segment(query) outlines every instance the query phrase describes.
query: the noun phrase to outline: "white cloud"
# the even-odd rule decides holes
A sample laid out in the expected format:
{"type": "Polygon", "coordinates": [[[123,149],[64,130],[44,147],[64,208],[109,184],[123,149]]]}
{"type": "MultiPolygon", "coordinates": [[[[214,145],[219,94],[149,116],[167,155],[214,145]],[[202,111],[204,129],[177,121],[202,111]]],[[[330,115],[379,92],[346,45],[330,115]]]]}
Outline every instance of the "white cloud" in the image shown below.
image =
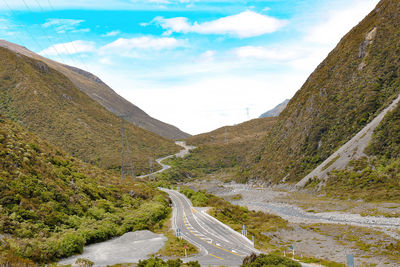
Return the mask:
{"type": "Polygon", "coordinates": [[[306,49],[291,49],[287,47],[278,47],[280,48],[273,47],[251,46],[245,46],[234,49],[235,55],[240,58],[245,59],[252,59],[273,60],[277,60],[281,61],[292,60],[296,58],[301,57],[304,53],[306,49]]]}
{"type": "Polygon", "coordinates": [[[280,20],[269,16],[260,14],[252,11],[245,11],[236,15],[234,15],[225,17],[212,21],[200,23],[196,22],[192,24],[184,17],[179,17],[167,19],[160,17],[156,17],[152,22],[159,24],[162,28],[166,30],[166,34],[170,34],[174,32],[186,33],[193,32],[201,34],[226,34],[244,38],[259,36],[265,34],[274,32],[286,25],[289,22],[285,20],[280,20]]]}
{"type": "Polygon", "coordinates": [[[140,55],[139,51],[157,51],[177,48],[186,46],[186,41],[168,37],[157,37],[145,36],[143,37],[132,38],[128,39],[124,38],[120,38],[113,42],[104,46],[100,50],[100,54],[108,54],[113,53],[130,57],[136,58],[140,55]]]}
{"type": "Polygon", "coordinates": [[[52,27],[59,33],[64,33],[68,31],[71,32],[88,32],[91,30],[87,28],[83,29],[77,29],[77,27],[85,20],[65,19],[48,19],[47,22],[42,25],[44,28],[48,28],[52,27]]]}
{"type": "Polygon", "coordinates": [[[58,54],[74,54],[83,53],[94,52],[96,51],[96,47],[94,42],[78,40],[72,42],[56,44],[45,49],[40,52],[39,53],[39,54],[49,56],[55,56],[58,54]]]}
{"type": "Polygon", "coordinates": [[[200,55],[200,62],[211,62],[215,60],[216,52],[217,51],[209,50],[205,52],[200,55]]]}
{"type": "Polygon", "coordinates": [[[363,19],[377,4],[380,0],[355,0],[350,4],[346,1],[344,6],[340,8],[330,9],[326,11],[321,19],[321,21],[311,28],[307,29],[305,40],[309,42],[324,44],[332,44],[336,45],[340,39],[363,19]]]}
{"type": "Polygon", "coordinates": [[[102,37],[111,37],[116,36],[122,33],[118,30],[114,30],[116,31],[112,31],[102,35],[102,37]]]}
{"type": "Polygon", "coordinates": [[[162,4],[169,4],[172,2],[165,0],[147,0],[151,3],[162,4]]]}

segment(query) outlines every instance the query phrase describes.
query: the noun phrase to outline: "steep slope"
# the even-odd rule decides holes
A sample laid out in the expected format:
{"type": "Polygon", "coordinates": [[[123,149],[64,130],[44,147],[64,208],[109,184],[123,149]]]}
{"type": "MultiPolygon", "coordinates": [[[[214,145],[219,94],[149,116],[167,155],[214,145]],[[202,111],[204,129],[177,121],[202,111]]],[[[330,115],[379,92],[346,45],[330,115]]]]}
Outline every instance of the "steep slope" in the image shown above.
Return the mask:
{"type": "Polygon", "coordinates": [[[291,182],[298,181],[326,159],[342,145],[348,141],[394,100],[400,92],[400,1],[383,0],[377,6],[362,22],[351,30],[311,75],[301,89],[297,92],[281,115],[274,128],[265,139],[261,156],[253,160],[250,177],[267,179],[277,182],[282,180],[291,182]]]}
{"type": "Polygon", "coordinates": [[[261,115],[260,114],[260,118],[273,117],[278,117],[280,114],[286,107],[290,100],[291,99],[287,99],[272,109],[266,112],[261,115]]]}
{"type": "Polygon", "coordinates": [[[20,257],[43,263],[81,252],[84,245],[105,240],[132,230],[151,229],[169,213],[168,203],[159,191],[142,183],[133,183],[131,179],[122,180],[110,173],[74,158],[30,133],[17,124],[0,117],[0,266],[34,266],[17,257],[20,257]]]}
{"type": "MultiPolygon", "coordinates": [[[[383,120],[385,123],[385,116],[396,108],[400,102],[400,94],[391,105],[385,109],[350,140],[336,151],[321,164],[299,182],[295,185],[298,187],[303,187],[313,179],[325,180],[332,170],[341,170],[347,167],[351,160],[356,160],[366,156],[365,151],[368,146],[373,139],[373,134],[375,130],[383,120]]],[[[382,145],[394,152],[397,148],[393,146],[399,141],[393,140],[395,144],[386,141],[386,136],[382,139],[383,135],[379,135],[380,141],[379,143],[384,143],[382,145]]],[[[373,145],[375,151],[379,153],[383,153],[383,149],[377,149],[377,141],[375,137],[373,145]]],[[[400,135],[395,133],[390,136],[395,137],[400,138],[400,135]]],[[[388,154],[392,156],[392,153],[388,154]]]]}
{"type": "MultiPolygon", "coordinates": [[[[327,175],[324,180],[317,178],[312,178],[306,185],[309,187],[317,186],[327,194],[337,197],[357,199],[363,199],[371,201],[385,200],[388,201],[400,201],[400,103],[400,95],[397,99],[397,107],[395,101],[391,106],[392,110],[388,112],[381,122],[374,130],[373,135],[369,131],[365,136],[371,138],[368,146],[363,152],[364,156],[360,158],[350,161],[349,165],[344,168],[340,167],[332,170],[327,175]]],[[[356,148],[365,148],[365,143],[356,148]]],[[[362,136],[362,133],[357,134],[362,136]]]]}
{"type": "Polygon", "coordinates": [[[142,110],[119,95],[107,85],[94,75],[81,69],[61,64],[38,55],[25,48],[4,40],[0,40],[0,46],[7,48],[13,51],[24,55],[44,62],[70,79],[74,85],[84,92],[94,100],[110,111],[118,116],[122,114],[127,115],[126,119],[138,126],[162,136],[171,139],[182,139],[191,135],[183,132],[176,127],[157,120],[151,117],[142,110]]]}
{"type": "MultiPolygon", "coordinates": [[[[0,88],[0,112],[23,125],[24,127],[86,162],[94,163],[106,168],[119,168],[121,159],[120,153],[121,149],[121,119],[108,111],[80,90],[66,77],[43,62],[16,53],[4,48],[0,48],[0,88]]],[[[149,157],[155,158],[176,152],[180,149],[171,141],[128,123],[126,125],[136,174],[146,173],[149,157]]]]}

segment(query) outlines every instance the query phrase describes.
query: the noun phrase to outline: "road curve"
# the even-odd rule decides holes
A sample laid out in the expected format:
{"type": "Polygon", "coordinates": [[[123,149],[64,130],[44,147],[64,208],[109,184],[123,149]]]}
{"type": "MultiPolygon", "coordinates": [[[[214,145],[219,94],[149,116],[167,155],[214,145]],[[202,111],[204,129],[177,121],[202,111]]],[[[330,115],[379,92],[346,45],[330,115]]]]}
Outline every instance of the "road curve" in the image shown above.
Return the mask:
{"type": "Polygon", "coordinates": [[[171,155],[157,159],[156,158],[156,162],[162,166],[162,169],[159,170],[155,172],[153,172],[149,174],[138,176],[135,178],[146,178],[150,176],[164,171],[172,167],[161,162],[163,161],[170,158],[175,157],[173,156],[179,157],[183,157],[190,153],[190,150],[194,149],[196,147],[185,145],[187,144],[183,141],[176,141],[175,143],[183,148],[180,152],[173,155],[171,155]]]}
{"type": "Polygon", "coordinates": [[[199,209],[194,208],[189,200],[182,194],[176,191],[167,189],[161,189],[169,194],[173,204],[173,227],[176,233],[179,228],[183,238],[199,248],[201,252],[197,256],[185,260],[197,260],[202,265],[233,266],[237,266],[241,265],[244,257],[254,252],[259,253],[259,251],[253,248],[251,241],[209,215],[199,209]]]}

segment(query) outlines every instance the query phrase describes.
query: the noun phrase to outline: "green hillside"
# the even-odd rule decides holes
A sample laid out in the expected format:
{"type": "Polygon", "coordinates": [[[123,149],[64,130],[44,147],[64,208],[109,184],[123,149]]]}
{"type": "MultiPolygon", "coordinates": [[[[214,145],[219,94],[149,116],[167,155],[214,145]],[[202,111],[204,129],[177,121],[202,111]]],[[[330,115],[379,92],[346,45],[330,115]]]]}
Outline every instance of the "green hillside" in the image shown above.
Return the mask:
{"type": "Polygon", "coordinates": [[[279,118],[276,124],[264,140],[261,154],[253,158],[252,166],[247,169],[251,172],[247,178],[260,177],[277,182],[285,178],[285,181],[294,182],[301,179],[359,131],[396,97],[400,92],[400,19],[398,15],[400,11],[400,1],[383,0],[378,5],[363,21],[349,32],[329,55],[311,75],[303,86],[295,95],[279,118]]]}
{"type": "Polygon", "coordinates": [[[141,229],[151,229],[169,213],[168,203],[158,191],[142,183],[134,183],[129,179],[123,181],[119,178],[110,173],[74,158],[30,133],[26,132],[22,127],[0,116],[0,193],[0,265],[6,261],[12,262],[17,260],[16,266],[22,262],[17,257],[29,259],[36,262],[46,262],[81,252],[84,245],[108,239],[122,234],[129,231],[141,229]]]}
{"type": "MultiPolygon", "coordinates": [[[[10,51],[4,48],[0,48],[0,59],[2,63],[0,67],[0,112],[4,114],[9,118],[21,124],[29,130],[75,156],[87,162],[93,163],[106,168],[119,168],[121,158],[120,154],[121,148],[121,119],[108,111],[81,91],[67,78],[44,63],[10,51]]],[[[126,123],[136,174],[147,173],[149,157],[156,158],[176,152],[180,149],[171,141],[129,123],[126,123]]]]}
{"type": "Polygon", "coordinates": [[[211,132],[198,135],[186,139],[187,143],[197,147],[189,155],[184,158],[171,158],[168,163],[173,167],[162,174],[159,177],[172,181],[181,181],[192,178],[202,178],[207,175],[222,171],[229,172],[231,176],[229,179],[235,178],[236,180],[241,181],[243,169],[248,166],[260,146],[262,139],[273,126],[276,120],[275,118],[263,118],[249,121],[233,126],[229,126],[223,127],[211,132]]]}
{"type": "Polygon", "coordinates": [[[351,162],[347,169],[331,172],[324,190],[328,195],[345,198],[362,199],[373,201],[381,200],[400,201],[400,105],[397,108],[387,114],[381,123],[375,131],[372,139],[366,151],[368,156],[351,162]]]}

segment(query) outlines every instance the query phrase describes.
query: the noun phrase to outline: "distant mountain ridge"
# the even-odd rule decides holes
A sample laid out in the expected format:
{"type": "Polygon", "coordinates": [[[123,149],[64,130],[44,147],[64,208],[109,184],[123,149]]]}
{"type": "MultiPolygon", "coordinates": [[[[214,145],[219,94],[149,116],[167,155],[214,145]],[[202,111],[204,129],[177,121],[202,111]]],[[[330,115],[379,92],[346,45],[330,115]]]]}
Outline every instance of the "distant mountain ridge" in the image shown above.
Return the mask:
{"type": "Polygon", "coordinates": [[[287,99],[272,109],[262,114],[259,118],[274,117],[278,117],[280,114],[286,107],[290,100],[291,99],[287,99]]]}
{"type": "Polygon", "coordinates": [[[117,115],[126,115],[126,119],[137,126],[145,129],[170,139],[183,139],[190,136],[190,135],[180,130],[176,127],[160,121],[151,117],[142,110],[119,95],[99,78],[96,76],[84,70],[74,67],[62,64],[38,55],[24,47],[8,42],[4,40],[0,40],[0,46],[29,57],[46,62],[51,67],[62,73],[71,80],[72,83],[89,96],[108,110],[117,115]]]}

